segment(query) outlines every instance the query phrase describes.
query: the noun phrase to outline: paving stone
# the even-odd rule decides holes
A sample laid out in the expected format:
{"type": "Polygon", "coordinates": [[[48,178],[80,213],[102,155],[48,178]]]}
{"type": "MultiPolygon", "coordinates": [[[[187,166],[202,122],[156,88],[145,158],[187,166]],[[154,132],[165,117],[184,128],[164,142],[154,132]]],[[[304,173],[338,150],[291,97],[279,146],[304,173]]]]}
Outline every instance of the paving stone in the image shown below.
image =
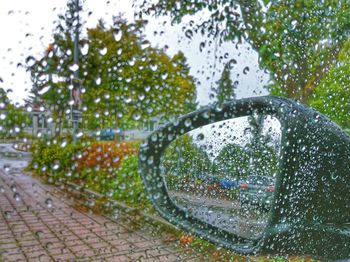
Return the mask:
{"type": "Polygon", "coordinates": [[[26,257],[22,254],[12,254],[9,256],[5,256],[1,257],[0,255],[0,261],[6,262],[8,261],[12,261],[10,262],[15,261],[19,262],[22,261],[27,261],[26,257]]]}
{"type": "MultiPolygon", "coordinates": [[[[176,261],[177,257],[176,252],[182,252],[171,243],[166,243],[162,237],[154,235],[144,224],[138,229],[129,225],[133,218],[120,210],[118,220],[112,220],[107,217],[97,214],[84,212],[80,209],[76,209],[73,199],[68,199],[66,195],[52,186],[46,185],[30,176],[17,172],[15,176],[6,173],[0,168],[0,182],[6,191],[0,195],[0,261],[113,261],[176,261]],[[12,185],[16,185],[16,191],[20,196],[20,200],[16,201],[13,196],[12,185]],[[54,206],[48,207],[45,203],[48,197],[52,200],[54,206]]],[[[183,255],[183,260],[194,256],[183,255]]]]}

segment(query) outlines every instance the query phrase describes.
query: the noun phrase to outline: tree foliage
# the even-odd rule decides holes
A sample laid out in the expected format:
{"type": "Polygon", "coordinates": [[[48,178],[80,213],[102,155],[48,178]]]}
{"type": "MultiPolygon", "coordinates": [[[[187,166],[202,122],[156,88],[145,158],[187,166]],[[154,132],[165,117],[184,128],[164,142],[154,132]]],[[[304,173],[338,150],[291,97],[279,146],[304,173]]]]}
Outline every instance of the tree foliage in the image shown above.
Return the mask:
{"type": "Polygon", "coordinates": [[[216,173],[218,176],[239,179],[247,175],[249,164],[249,155],[245,149],[245,148],[235,144],[228,144],[222,148],[218,156],[214,159],[216,173]]]}
{"type": "Polygon", "coordinates": [[[20,137],[24,135],[24,128],[31,124],[30,118],[22,109],[15,106],[14,104],[10,103],[10,100],[8,99],[6,91],[0,87],[0,138],[15,138],[20,137]]]}
{"type": "Polygon", "coordinates": [[[117,16],[114,21],[114,26],[107,29],[102,22],[95,28],[88,30],[89,52],[86,58],[86,65],[85,72],[90,72],[84,77],[86,89],[84,97],[85,103],[89,105],[89,110],[111,124],[117,122],[119,126],[126,127],[131,124],[164,114],[170,116],[174,116],[186,113],[191,110],[188,105],[193,104],[196,97],[194,79],[189,74],[189,68],[183,53],[179,52],[172,58],[166,55],[165,51],[151,47],[149,41],[141,34],[146,22],[140,20],[131,25],[117,16]]]}
{"type": "Polygon", "coordinates": [[[348,41],[342,50],[339,55],[338,62],[330,70],[328,74],[324,77],[320,83],[316,88],[313,96],[310,102],[311,106],[320,112],[324,114],[344,128],[350,128],[350,120],[349,116],[350,108],[349,96],[350,92],[350,65],[349,61],[350,57],[350,41],[348,41]]]}
{"type": "Polygon", "coordinates": [[[249,168],[248,167],[251,176],[253,174],[261,176],[271,176],[275,175],[275,171],[278,170],[278,149],[275,147],[278,145],[272,138],[271,134],[268,132],[264,132],[264,128],[266,121],[265,116],[261,115],[253,115],[249,117],[250,133],[251,137],[247,144],[244,147],[250,159],[249,168]]]}
{"type": "Polygon", "coordinates": [[[205,0],[183,1],[175,0],[171,1],[165,0],[159,0],[155,5],[144,4],[143,9],[148,13],[154,13],[158,15],[171,15],[173,22],[179,22],[184,16],[197,14],[201,12],[204,14],[209,13],[208,19],[188,29],[213,37],[217,37],[222,41],[231,41],[240,42],[244,40],[250,43],[253,48],[259,53],[259,61],[261,66],[269,71],[274,82],[271,86],[273,94],[283,94],[293,98],[299,99],[305,103],[309,101],[310,95],[335,61],[339,52],[348,38],[348,32],[350,24],[350,3],[346,1],[320,1],[316,0],[308,1],[293,0],[279,1],[238,0],[234,1],[222,0],[205,0]]]}
{"type": "Polygon", "coordinates": [[[225,66],[220,79],[218,82],[218,86],[216,92],[217,96],[217,100],[219,104],[222,104],[226,102],[230,101],[235,98],[235,87],[232,80],[231,81],[229,64],[228,62],[225,66]]]}
{"type": "Polygon", "coordinates": [[[184,54],[180,52],[170,58],[164,50],[153,48],[142,32],[147,22],[140,20],[130,23],[119,17],[114,17],[114,25],[107,28],[102,19],[96,27],[88,29],[85,37],[81,35],[79,43],[80,51],[79,65],[75,65],[73,61],[73,36],[77,19],[72,0],[69,0],[66,13],[59,16],[56,29],[53,35],[54,41],[48,48],[42,58],[37,60],[32,57],[27,58],[34,61],[29,68],[32,74],[33,88],[33,95],[37,96],[49,106],[54,118],[59,126],[66,119],[72,103],[71,99],[72,80],[77,69],[79,70],[78,77],[82,80],[83,106],[83,126],[90,129],[110,127],[118,127],[125,128],[132,127],[159,115],[174,116],[184,114],[196,107],[196,95],[194,78],[189,75],[189,69],[184,54]]]}
{"type": "Polygon", "coordinates": [[[33,86],[31,92],[28,102],[34,106],[38,104],[45,104],[51,113],[56,125],[56,133],[59,134],[63,124],[67,119],[67,115],[69,115],[72,83],[71,83],[74,71],[72,69],[74,64],[73,59],[73,36],[75,32],[77,24],[80,31],[80,25],[78,19],[74,1],[68,1],[65,13],[59,14],[53,34],[53,43],[49,44],[41,58],[37,59],[32,56],[27,57],[28,70],[30,71],[33,86]]]}
{"type": "Polygon", "coordinates": [[[193,138],[188,134],[186,134],[180,137],[179,137],[171,143],[165,152],[163,158],[162,163],[167,173],[166,175],[175,176],[179,178],[183,179],[187,178],[192,180],[197,179],[210,173],[211,167],[211,163],[206,152],[202,150],[193,142],[193,138]]]}

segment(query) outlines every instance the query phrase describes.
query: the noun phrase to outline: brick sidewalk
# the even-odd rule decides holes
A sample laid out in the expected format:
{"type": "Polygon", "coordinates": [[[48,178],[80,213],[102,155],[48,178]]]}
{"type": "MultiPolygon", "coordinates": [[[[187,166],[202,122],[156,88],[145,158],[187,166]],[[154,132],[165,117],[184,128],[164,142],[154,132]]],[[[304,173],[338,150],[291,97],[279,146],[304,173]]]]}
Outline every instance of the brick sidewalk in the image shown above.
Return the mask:
{"type": "Polygon", "coordinates": [[[116,222],[106,217],[96,214],[83,212],[73,208],[75,202],[67,197],[59,189],[44,184],[28,175],[24,175],[20,169],[0,168],[0,261],[129,261],[197,261],[202,260],[190,252],[177,246],[177,241],[170,241],[167,236],[153,236],[151,231],[144,227],[137,229],[131,228],[132,217],[120,211],[116,222]]]}

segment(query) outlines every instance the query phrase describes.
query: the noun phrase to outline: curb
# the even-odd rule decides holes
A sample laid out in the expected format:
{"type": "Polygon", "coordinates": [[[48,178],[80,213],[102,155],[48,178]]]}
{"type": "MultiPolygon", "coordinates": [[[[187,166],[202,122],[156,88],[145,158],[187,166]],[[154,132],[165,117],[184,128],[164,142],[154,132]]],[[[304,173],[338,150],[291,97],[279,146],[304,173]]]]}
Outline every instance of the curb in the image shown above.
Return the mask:
{"type": "Polygon", "coordinates": [[[110,199],[107,197],[101,194],[88,189],[83,188],[80,186],[76,184],[71,182],[64,183],[69,187],[71,193],[74,193],[78,195],[82,196],[86,199],[91,199],[95,200],[99,199],[103,199],[107,200],[107,202],[117,207],[126,211],[127,212],[136,212],[146,218],[157,222],[174,229],[179,230],[179,228],[168,222],[162,218],[161,217],[146,213],[117,200],[110,199]]]}

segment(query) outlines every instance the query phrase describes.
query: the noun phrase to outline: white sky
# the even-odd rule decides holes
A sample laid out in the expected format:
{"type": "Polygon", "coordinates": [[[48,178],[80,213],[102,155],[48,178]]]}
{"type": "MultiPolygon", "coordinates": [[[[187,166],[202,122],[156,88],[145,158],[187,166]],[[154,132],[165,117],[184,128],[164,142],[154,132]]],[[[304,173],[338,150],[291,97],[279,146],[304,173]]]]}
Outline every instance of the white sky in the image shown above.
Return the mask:
{"type": "MultiPolygon", "coordinates": [[[[214,59],[215,45],[208,46],[210,39],[195,34],[190,41],[184,34],[183,27],[189,28],[189,20],[199,21],[201,16],[197,15],[196,17],[187,17],[182,24],[172,26],[167,18],[156,19],[148,17],[149,23],[146,28],[146,38],[151,42],[152,46],[164,47],[164,45],[169,45],[168,54],[172,55],[179,50],[183,51],[191,68],[191,74],[201,83],[197,85],[197,96],[201,106],[212,101],[209,99],[210,89],[220,77],[223,64],[233,58],[237,60],[237,66],[233,68],[231,76],[233,81],[238,80],[239,84],[237,92],[238,98],[268,94],[263,87],[268,82],[268,77],[258,66],[258,58],[255,52],[249,49],[248,45],[241,45],[237,50],[234,44],[228,43],[217,48],[217,57],[224,56],[227,52],[227,57],[221,61],[214,59]],[[199,51],[199,44],[205,40],[207,44],[203,51],[199,51]],[[247,74],[243,74],[243,70],[247,65],[250,69],[247,74]],[[154,31],[159,32],[155,37],[154,31]],[[161,31],[165,32],[160,36],[161,31]],[[164,20],[167,24],[163,25],[164,20]]],[[[0,46],[0,87],[12,90],[8,95],[13,100],[21,102],[26,96],[31,87],[29,75],[19,63],[23,64],[26,57],[30,55],[37,57],[42,56],[45,49],[51,41],[51,34],[54,27],[53,22],[57,20],[57,13],[63,13],[67,0],[57,0],[53,1],[43,0],[0,0],[0,33],[1,37],[0,46]]],[[[133,13],[132,0],[86,0],[84,4],[85,13],[81,15],[86,19],[88,10],[93,12],[87,21],[86,26],[91,27],[95,26],[99,18],[104,18],[107,22],[111,21],[112,16],[122,12],[128,20],[133,20],[133,13]]]]}
{"type": "MultiPolygon", "coordinates": [[[[192,137],[195,144],[199,147],[205,144],[206,148],[206,152],[210,160],[214,160],[220,153],[223,148],[229,144],[235,144],[240,146],[243,148],[250,141],[251,137],[251,127],[248,121],[248,116],[244,116],[236,118],[220,121],[215,123],[206,125],[188,132],[188,134],[192,137]],[[203,135],[199,140],[198,135],[203,135]]],[[[262,135],[270,135],[274,145],[279,145],[281,138],[281,124],[277,118],[267,115],[264,121],[264,125],[262,131],[262,135]]]]}

